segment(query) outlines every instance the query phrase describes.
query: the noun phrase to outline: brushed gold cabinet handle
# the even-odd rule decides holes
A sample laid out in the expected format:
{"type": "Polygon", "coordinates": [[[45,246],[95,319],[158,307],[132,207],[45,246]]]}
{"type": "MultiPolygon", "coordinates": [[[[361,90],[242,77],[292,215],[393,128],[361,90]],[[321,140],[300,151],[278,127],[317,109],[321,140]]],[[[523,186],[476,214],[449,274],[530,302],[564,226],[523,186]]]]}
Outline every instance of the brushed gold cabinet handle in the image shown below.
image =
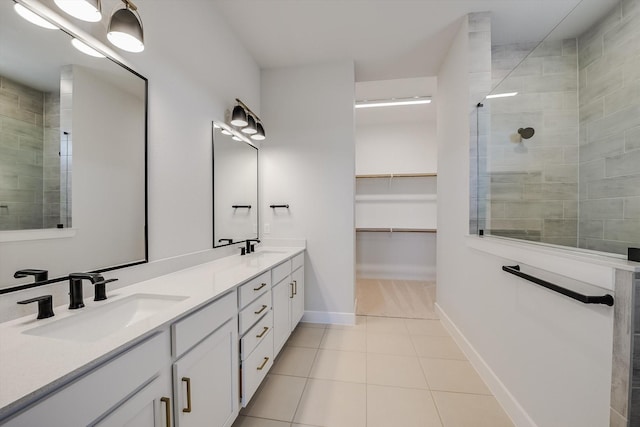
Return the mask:
{"type": "Polygon", "coordinates": [[[257,369],[258,370],[262,370],[268,362],[269,361],[269,357],[264,357],[264,361],[263,362],[257,369]]]}
{"type": "Polygon", "coordinates": [[[262,338],[266,333],[269,329],[268,327],[263,327],[263,331],[260,334],[256,335],[256,338],[262,338]]]}
{"type": "Polygon", "coordinates": [[[182,377],[182,381],[186,383],[187,389],[187,407],[182,409],[182,412],[189,413],[192,411],[191,400],[191,379],[188,377],[182,377]]]}
{"type": "Polygon", "coordinates": [[[290,283],[291,287],[291,293],[290,297],[291,299],[293,298],[295,294],[294,293],[294,283],[292,282],[290,283]]]}
{"type": "Polygon", "coordinates": [[[266,305],[262,305],[261,309],[253,313],[257,315],[258,314],[262,313],[268,306],[266,305]]]}
{"type": "Polygon", "coordinates": [[[293,281],[294,285],[294,295],[297,295],[297,281],[295,280],[293,281]]]}
{"type": "Polygon", "coordinates": [[[267,285],[266,283],[262,283],[259,287],[255,288],[253,288],[254,291],[258,291],[263,288],[267,285]]]}
{"type": "Polygon", "coordinates": [[[166,427],[171,427],[171,407],[170,398],[166,397],[164,397],[160,398],[161,402],[165,403],[165,411],[166,423],[166,427]]]}

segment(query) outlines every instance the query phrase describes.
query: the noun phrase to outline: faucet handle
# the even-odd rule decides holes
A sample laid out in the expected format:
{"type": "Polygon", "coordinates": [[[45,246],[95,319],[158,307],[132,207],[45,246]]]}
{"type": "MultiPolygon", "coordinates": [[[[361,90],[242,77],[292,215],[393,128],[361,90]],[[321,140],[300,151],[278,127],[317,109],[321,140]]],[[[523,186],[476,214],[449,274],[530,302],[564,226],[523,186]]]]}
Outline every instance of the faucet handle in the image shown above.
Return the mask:
{"type": "Polygon", "coordinates": [[[107,299],[106,292],[106,286],[104,286],[108,283],[113,282],[119,280],[116,278],[111,278],[113,279],[108,279],[99,281],[94,283],[95,290],[94,295],[94,301],[100,301],[105,300],[107,299]]]}
{"type": "Polygon", "coordinates": [[[34,276],[34,281],[39,282],[48,280],[48,271],[40,269],[22,269],[14,272],[14,278],[21,278],[29,276],[34,276]]]}
{"type": "Polygon", "coordinates": [[[81,272],[79,273],[72,273],[68,276],[70,280],[78,279],[82,280],[84,279],[89,280],[93,283],[104,280],[103,276],[99,273],[87,273],[81,272]]]}
{"type": "Polygon", "coordinates": [[[53,311],[53,300],[52,295],[45,295],[17,302],[17,303],[22,305],[31,303],[38,302],[38,314],[37,319],[42,319],[52,317],[55,315],[53,311]]]}

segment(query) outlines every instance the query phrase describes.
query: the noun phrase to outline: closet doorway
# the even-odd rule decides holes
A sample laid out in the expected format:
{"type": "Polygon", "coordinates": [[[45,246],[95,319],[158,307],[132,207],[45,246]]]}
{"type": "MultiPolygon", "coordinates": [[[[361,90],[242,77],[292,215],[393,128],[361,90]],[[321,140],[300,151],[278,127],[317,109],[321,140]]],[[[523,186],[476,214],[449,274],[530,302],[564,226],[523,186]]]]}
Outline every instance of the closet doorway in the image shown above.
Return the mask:
{"type": "Polygon", "coordinates": [[[438,318],[435,311],[437,180],[437,155],[435,103],[436,77],[364,82],[356,83],[356,258],[356,315],[432,319],[438,318]],[[432,103],[359,108],[363,101],[382,100],[409,100],[417,98],[432,103]]]}

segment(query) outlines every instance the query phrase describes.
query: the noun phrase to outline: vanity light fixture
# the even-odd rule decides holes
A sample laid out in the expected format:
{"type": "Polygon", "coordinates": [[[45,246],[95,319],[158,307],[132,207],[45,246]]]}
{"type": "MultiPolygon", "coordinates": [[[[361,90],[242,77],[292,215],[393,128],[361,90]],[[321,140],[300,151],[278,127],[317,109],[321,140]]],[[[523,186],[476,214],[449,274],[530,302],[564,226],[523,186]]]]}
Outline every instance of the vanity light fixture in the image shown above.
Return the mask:
{"type": "Polygon", "coordinates": [[[24,19],[42,28],[49,29],[59,29],[59,28],[35,13],[18,3],[14,3],[14,10],[24,19]]]}
{"type": "Polygon", "coordinates": [[[378,99],[379,100],[361,100],[355,102],[355,108],[367,108],[380,107],[401,106],[414,105],[425,104],[429,104],[433,101],[430,96],[414,96],[416,97],[404,98],[378,99]]]}
{"type": "Polygon", "coordinates": [[[65,12],[74,17],[87,22],[98,22],[102,19],[101,6],[101,0],[54,0],[56,5],[65,12]]]}
{"type": "Polygon", "coordinates": [[[487,95],[485,99],[490,99],[508,97],[512,97],[517,95],[519,93],[517,92],[510,92],[508,93],[501,93],[489,95],[487,95]]]}
{"type": "Polygon", "coordinates": [[[234,130],[237,130],[248,136],[253,140],[258,141],[262,141],[266,139],[266,134],[260,118],[248,107],[240,100],[236,98],[237,105],[235,105],[232,111],[227,110],[226,115],[228,122],[234,130]]]}
{"type": "Polygon", "coordinates": [[[142,21],[137,10],[137,6],[129,0],[121,0],[125,7],[117,9],[113,12],[109,22],[107,36],[108,40],[117,47],[126,51],[134,53],[142,52],[144,49],[144,37],[142,21]]]}
{"type": "Polygon", "coordinates": [[[104,57],[106,56],[99,52],[80,40],[74,37],[71,41],[72,45],[77,49],[87,55],[98,58],[106,58],[104,57]]]}

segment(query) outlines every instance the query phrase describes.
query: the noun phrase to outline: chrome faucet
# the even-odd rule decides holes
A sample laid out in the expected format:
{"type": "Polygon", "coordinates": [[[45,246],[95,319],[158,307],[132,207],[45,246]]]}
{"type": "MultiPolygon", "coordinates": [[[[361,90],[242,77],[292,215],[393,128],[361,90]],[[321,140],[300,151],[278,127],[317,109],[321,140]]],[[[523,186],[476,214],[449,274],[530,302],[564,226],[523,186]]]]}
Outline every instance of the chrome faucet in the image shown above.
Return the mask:
{"type": "Polygon", "coordinates": [[[78,309],[84,307],[83,296],[83,280],[88,280],[95,285],[95,292],[94,301],[99,301],[107,299],[106,294],[106,283],[115,281],[118,279],[111,279],[105,280],[101,274],[97,273],[73,273],[69,275],[70,285],[69,289],[70,301],[69,309],[78,309]]]}

